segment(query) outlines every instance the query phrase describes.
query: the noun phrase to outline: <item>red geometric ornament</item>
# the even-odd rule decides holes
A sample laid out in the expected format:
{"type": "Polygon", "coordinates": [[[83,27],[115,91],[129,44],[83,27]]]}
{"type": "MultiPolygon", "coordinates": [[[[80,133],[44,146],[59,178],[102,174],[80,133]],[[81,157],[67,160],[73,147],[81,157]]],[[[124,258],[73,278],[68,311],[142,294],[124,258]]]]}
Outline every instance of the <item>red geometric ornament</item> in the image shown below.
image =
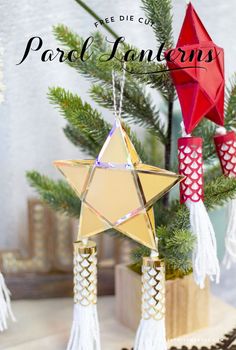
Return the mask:
{"type": "Polygon", "coordinates": [[[205,117],[221,126],[224,124],[224,89],[225,85],[224,74],[224,50],[216,45],[214,43],[210,37],[198,16],[191,3],[189,3],[178,41],[175,49],[169,50],[165,52],[168,67],[170,71],[179,99],[181,106],[186,133],[191,133],[201,120],[205,117]]]}

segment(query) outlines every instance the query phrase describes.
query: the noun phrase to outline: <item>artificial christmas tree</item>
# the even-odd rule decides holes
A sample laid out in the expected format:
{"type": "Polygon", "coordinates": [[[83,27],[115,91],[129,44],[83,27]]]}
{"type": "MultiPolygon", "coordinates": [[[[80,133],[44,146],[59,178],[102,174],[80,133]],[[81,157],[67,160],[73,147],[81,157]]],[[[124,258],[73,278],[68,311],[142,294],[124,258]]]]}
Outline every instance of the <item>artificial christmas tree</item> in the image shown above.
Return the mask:
{"type": "MultiPolygon", "coordinates": [[[[173,132],[173,109],[176,96],[173,84],[165,65],[144,60],[140,62],[127,62],[127,71],[144,72],[150,74],[127,74],[126,85],[124,89],[123,110],[123,118],[144,127],[162,143],[164,169],[173,170],[175,164],[171,162],[172,156],[176,151],[172,144],[173,132]],[[158,91],[166,107],[166,120],[163,124],[160,119],[159,112],[146,90],[146,85],[158,91]],[[150,72],[164,71],[164,72],[156,74],[150,72]]],[[[191,256],[194,244],[194,238],[189,229],[189,212],[184,206],[180,205],[178,200],[172,199],[168,195],[155,206],[155,214],[157,228],[156,232],[159,239],[159,255],[165,259],[166,267],[166,278],[174,278],[184,276],[192,271],[191,256]]],[[[57,106],[67,122],[64,132],[70,141],[76,146],[80,147],[93,157],[97,155],[111,128],[110,124],[104,121],[100,113],[77,95],[58,87],[49,89],[49,98],[52,103],[57,106]]],[[[97,59],[96,54],[109,53],[109,47],[101,33],[94,33],[93,54],[86,62],[76,61],[67,63],[74,69],[88,78],[92,83],[89,93],[96,103],[109,109],[113,109],[113,101],[111,79],[111,72],[113,68],[117,71],[121,71],[121,66],[118,60],[102,63],[97,59]]],[[[217,206],[221,206],[236,195],[236,179],[220,176],[220,168],[214,165],[216,154],[212,140],[215,133],[215,126],[204,119],[193,133],[202,136],[204,140],[203,149],[203,156],[206,167],[205,176],[205,205],[208,210],[212,210],[217,206]]],[[[63,181],[55,182],[33,170],[27,174],[29,180],[32,186],[36,188],[43,200],[56,210],[61,211],[78,218],[80,211],[80,202],[63,181]]],[[[143,0],[143,5],[146,15],[154,24],[153,29],[158,43],[165,43],[165,49],[168,50],[174,46],[172,25],[171,4],[170,0],[143,0]]],[[[66,49],[80,51],[84,39],[78,35],[73,33],[66,26],[58,25],[54,30],[55,36],[66,49]]],[[[236,83],[234,80],[227,92],[225,115],[225,128],[231,128],[236,126],[235,118],[236,98],[236,83]]],[[[155,166],[157,163],[146,150],[145,144],[143,146],[127,124],[125,128],[142,160],[155,166]]],[[[147,248],[140,246],[133,254],[134,263],[132,267],[136,270],[140,270],[141,264],[141,257],[150,253],[147,248]]],[[[93,15],[92,11],[80,1],[76,1],[93,15]]],[[[118,53],[122,58],[122,47],[118,53]]],[[[110,34],[117,35],[109,29],[110,34]]],[[[127,50],[130,45],[124,44],[127,50]]],[[[117,84],[120,91],[120,84],[117,84]]]]}

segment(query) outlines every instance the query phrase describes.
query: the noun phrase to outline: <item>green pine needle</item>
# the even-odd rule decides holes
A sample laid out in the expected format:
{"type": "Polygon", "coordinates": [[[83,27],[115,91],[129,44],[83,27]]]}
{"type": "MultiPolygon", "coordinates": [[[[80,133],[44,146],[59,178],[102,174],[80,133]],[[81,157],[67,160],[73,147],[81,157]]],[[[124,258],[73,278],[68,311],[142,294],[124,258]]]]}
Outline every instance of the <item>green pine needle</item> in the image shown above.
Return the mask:
{"type": "Polygon", "coordinates": [[[142,0],[144,10],[147,16],[153,24],[154,33],[159,44],[165,43],[165,48],[168,49],[173,48],[174,46],[173,30],[172,25],[173,17],[171,13],[172,8],[172,4],[171,0],[142,0]]]}
{"type": "Polygon", "coordinates": [[[29,171],[26,175],[30,185],[36,189],[42,200],[55,210],[61,212],[73,217],[79,218],[80,212],[80,201],[78,197],[72,189],[66,182],[62,180],[54,181],[46,176],[42,175],[36,171],[29,171]]]}

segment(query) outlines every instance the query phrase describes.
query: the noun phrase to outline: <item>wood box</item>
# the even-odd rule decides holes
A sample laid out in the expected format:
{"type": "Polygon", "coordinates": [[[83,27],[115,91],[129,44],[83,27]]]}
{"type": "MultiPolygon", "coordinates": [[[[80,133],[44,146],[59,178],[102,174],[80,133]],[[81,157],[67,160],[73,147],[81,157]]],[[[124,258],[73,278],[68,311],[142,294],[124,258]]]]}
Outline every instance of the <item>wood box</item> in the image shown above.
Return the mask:
{"type": "MultiPolygon", "coordinates": [[[[195,283],[192,274],[181,279],[170,280],[166,282],[166,321],[167,339],[172,339],[181,335],[189,333],[208,326],[209,320],[209,284],[207,281],[205,289],[200,289],[195,283]]],[[[134,272],[124,265],[117,265],[115,273],[116,310],[116,315],[119,321],[124,325],[135,331],[137,329],[141,315],[141,276],[134,272]]]]}
{"type": "MultiPolygon", "coordinates": [[[[74,221],[65,215],[57,213],[37,199],[28,199],[28,250],[26,255],[22,254],[20,249],[16,250],[0,251],[0,271],[4,274],[7,285],[12,294],[12,299],[30,299],[62,297],[69,297],[73,295],[73,257],[74,221]]],[[[118,261],[122,247],[117,245],[117,241],[110,239],[109,243],[107,238],[100,235],[97,239],[98,247],[98,295],[114,295],[114,265],[118,261]],[[115,259],[108,259],[106,256],[105,247],[108,241],[111,256],[115,256],[115,259]]]]}

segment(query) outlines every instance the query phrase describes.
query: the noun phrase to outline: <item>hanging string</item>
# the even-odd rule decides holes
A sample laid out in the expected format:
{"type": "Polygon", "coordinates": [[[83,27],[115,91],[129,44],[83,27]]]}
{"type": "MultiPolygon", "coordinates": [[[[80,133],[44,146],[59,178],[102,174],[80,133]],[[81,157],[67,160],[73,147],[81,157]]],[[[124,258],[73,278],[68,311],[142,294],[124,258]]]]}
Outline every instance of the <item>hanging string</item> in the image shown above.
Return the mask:
{"type": "Polygon", "coordinates": [[[123,72],[122,77],[120,91],[120,98],[119,111],[117,111],[117,105],[116,88],[115,83],[116,77],[115,72],[116,71],[112,70],[112,79],[113,97],[113,102],[114,112],[116,119],[120,119],[121,117],[121,115],[123,103],[124,90],[126,74],[126,62],[123,62],[122,69],[123,72]]]}
{"type": "Polygon", "coordinates": [[[123,104],[124,90],[125,83],[126,73],[126,62],[124,62],[123,65],[123,73],[121,85],[120,100],[119,115],[118,113],[119,117],[121,117],[121,113],[123,104]]]}
{"type": "Polygon", "coordinates": [[[113,105],[115,117],[116,119],[118,118],[117,113],[116,97],[115,81],[115,73],[113,69],[112,71],[112,83],[113,99],[113,105]]]}

